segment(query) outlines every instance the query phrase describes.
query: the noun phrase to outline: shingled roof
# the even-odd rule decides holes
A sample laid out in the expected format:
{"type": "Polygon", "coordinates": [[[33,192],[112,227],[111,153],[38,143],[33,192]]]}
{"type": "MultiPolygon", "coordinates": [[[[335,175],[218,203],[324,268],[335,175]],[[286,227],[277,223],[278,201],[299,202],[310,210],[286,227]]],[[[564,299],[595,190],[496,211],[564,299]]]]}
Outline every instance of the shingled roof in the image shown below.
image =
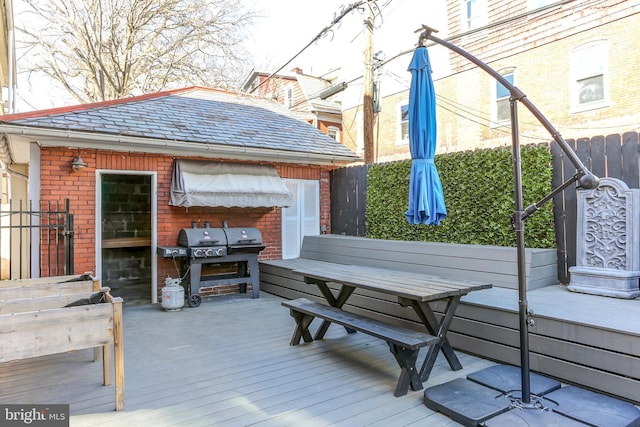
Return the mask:
{"type": "Polygon", "coordinates": [[[168,152],[168,147],[184,155],[203,155],[230,158],[235,152],[239,158],[259,160],[267,158],[277,158],[285,162],[293,162],[345,164],[360,160],[356,154],[301,119],[301,115],[277,103],[261,98],[200,87],[192,87],[112,101],[0,116],[0,131],[7,134],[35,135],[43,145],[54,145],[56,138],[64,136],[67,146],[70,140],[77,140],[78,146],[98,148],[113,149],[115,140],[129,151],[168,152]],[[100,148],[100,135],[105,139],[100,148]]]}

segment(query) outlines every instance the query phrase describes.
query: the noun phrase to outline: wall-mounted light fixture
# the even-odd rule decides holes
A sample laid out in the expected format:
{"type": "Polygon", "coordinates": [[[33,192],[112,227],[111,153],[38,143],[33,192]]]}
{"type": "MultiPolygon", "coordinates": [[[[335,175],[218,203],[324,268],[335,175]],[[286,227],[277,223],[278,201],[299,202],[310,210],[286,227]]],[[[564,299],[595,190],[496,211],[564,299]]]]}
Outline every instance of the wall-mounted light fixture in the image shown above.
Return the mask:
{"type": "Polygon", "coordinates": [[[88,165],[81,157],[80,153],[78,153],[78,156],[74,157],[71,163],[71,166],[74,172],[78,172],[87,167],[88,165]]]}

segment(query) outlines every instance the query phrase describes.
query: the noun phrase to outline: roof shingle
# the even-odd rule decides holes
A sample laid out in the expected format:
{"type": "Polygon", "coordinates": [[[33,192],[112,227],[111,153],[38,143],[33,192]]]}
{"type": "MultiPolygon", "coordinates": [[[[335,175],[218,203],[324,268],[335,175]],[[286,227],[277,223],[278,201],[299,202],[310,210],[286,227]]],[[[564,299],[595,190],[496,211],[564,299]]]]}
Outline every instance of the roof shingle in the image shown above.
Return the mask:
{"type": "Polygon", "coordinates": [[[277,103],[261,98],[198,87],[183,89],[113,101],[10,115],[0,117],[1,122],[32,127],[94,132],[124,136],[140,137],[203,144],[261,148],[299,152],[308,154],[329,155],[358,159],[356,154],[309,124],[301,120],[301,115],[277,103]]]}

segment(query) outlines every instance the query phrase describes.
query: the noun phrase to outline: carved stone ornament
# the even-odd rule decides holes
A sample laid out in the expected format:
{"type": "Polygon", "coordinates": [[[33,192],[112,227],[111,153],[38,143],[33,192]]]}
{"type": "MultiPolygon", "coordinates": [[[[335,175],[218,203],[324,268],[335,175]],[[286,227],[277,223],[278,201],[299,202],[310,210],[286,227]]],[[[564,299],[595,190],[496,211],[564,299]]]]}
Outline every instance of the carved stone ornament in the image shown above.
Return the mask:
{"type": "Polygon", "coordinates": [[[640,189],[630,189],[623,181],[612,178],[601,178],[598,188],[590,190],[579,190],[577,207],[576,266],[569,269],[570,275],[569,289],[573,291],[623,298],[634,298],[640,295],[640,247],[640,189]]]}

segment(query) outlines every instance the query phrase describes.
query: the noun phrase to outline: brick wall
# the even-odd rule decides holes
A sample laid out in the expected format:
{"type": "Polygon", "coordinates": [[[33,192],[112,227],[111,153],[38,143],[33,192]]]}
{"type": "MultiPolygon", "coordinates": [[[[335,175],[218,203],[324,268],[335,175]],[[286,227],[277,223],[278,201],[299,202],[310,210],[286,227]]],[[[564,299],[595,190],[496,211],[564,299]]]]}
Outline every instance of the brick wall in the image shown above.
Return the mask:
{"type": "MultiPolygon", "coordinates": [[[[466,31],[461,22],[463,1],[448,0],[449,37],[452,43],[460,47],[498,71],[509,69],[514,70],[515,84],[558,130],[565,139],[577,139],[584,136],[617,132],[636,131],[640,116],[636,101],[640,96],[640,84],[632,78],[640,67],[640,37],[631,29],[640,27],[640,10],[636,2],[605,0],[599,2],[575,1],[540,12],[464,37],[451,38],[466,31]],[[584,43],[606,39],[608,51],[607,66],[610,104],[589,110],[572,111],[570,103],[570,58],[572,50],[584,43]]],[[[436,91],[438,130],[437,153],[451,152],[511,145],[509,123],[491,123],[496,81],[468,60],[454,52],[449,52],[449,65],[434,63],[434,75],[440,76],[434,82],[436,91]]],[[[396,140],[396,104],[403,98],[408,99],[408,83],[406,91],[386,96],[382,101],[382,112],[378,114],[374,132],[376,140],[375,157],[378,162],[410,157],[407,146],[398,146],[396,140]]],[[[521,144],[549,142],[553,138],[521,104],[518,109],[521,144]]],[[[489,0],[489,24],[526,12],[527,0],[489,0]]],[[[355,117],[360,106],[343,112],[344,134],[343,144],[355,151],[357,136],[355,117]]],[[[407,54],[396,59],[409,62],[407,54]]],[[[430,50],[445,49],[435,45],[430,50]]]]}
{"type": "MultiPolygon", "coordinates": [[[[577,139],[586,135],[605,134],[614,129],[621,132],[637,129],[640,113],[635,105],[640,94],[640,86],[627,79],[640,65],[640,57],[624,53],[640,49],[640,39],[628,31],[632,19],[610,22],[605,26],[572,35],[510,57],[494,60],[488,64],[497,71],[510,68],[515,70],[515,84],[558,130],[565,139],[577,139]],[[570,60],[571,51],[584,43],[596,40],[607,40],[609,59],[608,63],[609,105],[592,109],[577,111],[571,111],[570,60]]],[[[492,95],[495,90],[495,81],[487,74],[475,67],[435,82],[436,92],[459,103],[459,107],[438,99],[438,152],[457,151],[511,145],[510,127],[490,125],[483,118],[489,118],[493,102],[492,95]]],[[[550,141],[551,136],[524,106],[519,105],[519,127],[522,143],[534,143],[550,141]]],[[[636,15],[635,22],[640,24],[640,15],[636,15]]]]}
{"type": "MultiPolygon", "coordinates": [[[[68,198],[74,215],[74,244],[75,260],[74,271],[78,272],[95,271],[95,206],[95,177],[94,172],[96,159],[95,152],[81,152],[83,160],[88,163],[89,167],[78,173],[72,172],[70,164],[74,157],[78,155],[78,150],[51,148],[42,147],[41,152],[41,206],[49,202],[54,202],[68,198]]],[[[43,259],[48,255],[43,252],[43,259]]]]}
{"type": "MultiPolygon", "coordinates": [[[[173,157],[154,154],[117,152],[113,151],[81,150],[80,155],[89,166],[80,172],[72,172],[70,165],[73,158],[79,154],[78,150],[54,147],[41,147],[41,203],[69,198],[72,212],[75,216],[75,272],[95,271],[96,199],[96,169],[114,171],[142,171],[157,172],[157,242],[159,246],[176,244],[180,228],[190,227],[192,222],[196,222],[202,228],[204,221],[209,221],[212,227],[218,227],[226,220],[231,227],[255,227],[261,231],[266,249],[260,253],[260,259],[279,259],[281,255],[281,208],[225,208],[193,207],[188,209],[169,205],[173,157]]],[[[306,165],[274,164],[281,178],[320,180],[321,204],[321,224],[330,225],[330,204],[329,167],[306,165]]],[[[164,278],[168,275],[175,277],[176,271],[173,261],[158,257],[158,289],[164,285],[164,278]]]]}

